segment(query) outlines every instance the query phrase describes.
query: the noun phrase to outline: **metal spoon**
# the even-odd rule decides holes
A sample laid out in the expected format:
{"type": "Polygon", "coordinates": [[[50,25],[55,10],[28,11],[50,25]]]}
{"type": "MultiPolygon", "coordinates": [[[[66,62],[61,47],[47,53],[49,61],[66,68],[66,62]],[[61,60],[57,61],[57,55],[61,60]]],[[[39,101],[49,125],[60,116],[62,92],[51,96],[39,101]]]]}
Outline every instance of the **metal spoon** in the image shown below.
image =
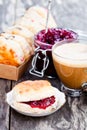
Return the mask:
{"type": "Polygon", "coordinates": [[[47,13],[46,24],[46,28],[45,26],[46,32],[47,34],[48,29],[48,25],[49,15],[50,13],[52,0],[49,0],[48,2],[48,6],[47,10],[48,9],[47,13]]]}

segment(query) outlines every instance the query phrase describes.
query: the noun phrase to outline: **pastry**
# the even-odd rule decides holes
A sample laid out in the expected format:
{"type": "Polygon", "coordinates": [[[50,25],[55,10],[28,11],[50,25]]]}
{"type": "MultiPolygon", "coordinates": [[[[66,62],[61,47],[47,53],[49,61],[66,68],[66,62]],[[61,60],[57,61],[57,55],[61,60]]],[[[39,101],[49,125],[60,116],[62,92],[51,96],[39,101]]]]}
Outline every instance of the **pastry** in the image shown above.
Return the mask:
{"type": "Polygon", "coordinates": [[[1,36],[2,36],[9,39],[10,40],[12,40],[16,42],[17,45],[18,43],[23,51],[25,59],[28,59],[32,53],[32,48],[28,43],[25,38],[22,37],[18,35],[6,33],[2,33],[1,36]]]}
{"type": "Polygon", "coordinates": [[[0,64],[6,64],[14,66],[18,66],[22,64],[25,60],[24,54],[22,49],[19,44],[15,41],[5,37],[1,36],[0,37],[0,64]]]}
{"type": "Polygon", "coordinates": [[[15,25],[11,27],[5,32],[17,35],[24,37],[27,41],[30,47],[31,45],[32,49],[32,53],[30,54],[34,54],[35,48],[33,43],[35,42],[33,40],[34,34],[26,28],[22,26],[18,25],[15,25]]]}
{"type": "MultiPolygon", "coordinates": [[[[27,10],[24,16],[26,17],[27,15],[27,18],[30,13],[32,14],[32,12],[36,12],[41,18],[42,20],[43,18],[45,22],[43,23],[46,24],[47,12],[48,11],[44,8],[39,6],[33,6],[27,10]]],[[[57,27],[57,25],[51,13],[50,13],[49,17],[48,26],[49,28],[53,27],[57,27]]]]}
{"type": "MultiPolygon", "coordinates": [[[[47,12],[44,8],[40,7],[34,6],[32,7],[31,7],[26,11],[24,16],[18,19],[12,27],[8,28],[8,30],[4,33],[0,34],[0,62],[1,64],[5,64],[17,66],[21,65],[26,59],[30,59],[30,58],[34,53],[35,49],[34,44],[34,35],[41,30],[45,29],[45,25],[47,14],[47,12]]],[[[50,17],[48,27],[52,27],[56,26],[56,24],[51,14],[50,17]]]]}
{"type": "Polygon", "coordinates": [[[45,28],[41,25],[39,23],[37,20],[32,21],[32,20],[25,17],[22,17],[22,18],[16,21],[17,26],[18,25],[22,25],[21,26],[25,27],[34,34],[35,34],[39,31],[45,28]]]}
{"type": "Polygon", "coordinates": [[[45,80],[36,80],[34,81],[28,80],[17,84],[13,89],[12,91],[13,97],[13,104],[16,109],[23,112],[32,113],[37,113],[37,114],[50,112],[54,111],[58,106],[58,99],[60,98],[60,94],[59,90],[51,85],[49,81],[45,80]]]}
{"type": "Polygon", "coordinates": [[[33,38],[34,34],[26,28],[22,26],[18,25],[15,25],[11,27],[5,32],[9,33],[19,35],[23,37],[27,40],[30,45],[33,43],[33,38]]]}
{"type": "Polygon", "coordinates": [[[42,25],[44,29],[46,24],[46,19],[45,19],[41,16],[34,10],[29,10],[28,13],[25,13],[24,18],[26,18],[32,21],[32,22],[36,21],[41,25],[42,25]]]}

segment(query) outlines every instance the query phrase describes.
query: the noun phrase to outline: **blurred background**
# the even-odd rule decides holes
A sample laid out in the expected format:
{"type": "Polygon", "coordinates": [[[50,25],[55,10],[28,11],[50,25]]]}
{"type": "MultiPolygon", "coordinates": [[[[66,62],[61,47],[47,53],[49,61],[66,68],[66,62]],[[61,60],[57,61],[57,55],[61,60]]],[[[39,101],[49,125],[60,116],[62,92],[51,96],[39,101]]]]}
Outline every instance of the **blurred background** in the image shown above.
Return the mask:
{"type": "MultiPolygon", "coordinates": [[[[52,0],[52,3],[51,12],[53,15],[57,23],[58,27],[69,28],[76,29],[84,31],[87,31],[87,0],[52,0]]],[[[23,16],[23,15],[28,8],[35,5],[39,5],[44,7],[47,8],[48,2],[48,0],[0,0],[0,32],[5,31],[7,27],[8,27],[14,24],[14,21],[20,17],[23,16]]]]}

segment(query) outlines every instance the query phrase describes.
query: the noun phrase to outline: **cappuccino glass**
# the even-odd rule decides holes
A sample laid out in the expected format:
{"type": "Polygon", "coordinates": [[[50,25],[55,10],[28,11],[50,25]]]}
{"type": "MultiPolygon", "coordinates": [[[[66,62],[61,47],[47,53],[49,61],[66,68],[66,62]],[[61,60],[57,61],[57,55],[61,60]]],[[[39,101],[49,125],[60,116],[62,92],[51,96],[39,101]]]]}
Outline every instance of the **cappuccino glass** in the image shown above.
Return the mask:
{"type": "Polygon", "coordinates": [[[83,92],[84,91],[86,90],[87,86],[87,39],[85,38],[86,39],[81,39],[74,41],[68,41],[70,40],[63,41],[59,43],[59,42],[53,46],[52,51],[52,55],[54,66],[59,77],[62,83],[61,84],[61,90],[65,92],[66,94],[71,96],[74,97],[80,96],[83,92]]]}

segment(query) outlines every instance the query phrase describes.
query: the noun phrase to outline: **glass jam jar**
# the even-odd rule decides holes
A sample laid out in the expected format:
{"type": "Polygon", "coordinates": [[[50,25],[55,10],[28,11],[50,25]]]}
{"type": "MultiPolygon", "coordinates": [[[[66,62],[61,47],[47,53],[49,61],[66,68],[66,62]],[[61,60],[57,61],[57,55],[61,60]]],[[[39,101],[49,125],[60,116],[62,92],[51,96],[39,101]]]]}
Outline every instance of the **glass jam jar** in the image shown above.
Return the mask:
{"type": "Polygon", "coordinates": [[[49,78],[53,78],[57,77],[57,75],[53,64],[52,55],[52,46],[60,41],[68,39],[72,40],[76,40],[78,36],[77,33],[73,32],[75,31],[59,28],[49,28],[47,31],[47,33],[45,29],[38,32],[34,37],[34,44],[36,49],[35,50],[35,54],[32,61],[32,67],[29,72],[34,75],[41,77],[45,76],[49,78]]]}

